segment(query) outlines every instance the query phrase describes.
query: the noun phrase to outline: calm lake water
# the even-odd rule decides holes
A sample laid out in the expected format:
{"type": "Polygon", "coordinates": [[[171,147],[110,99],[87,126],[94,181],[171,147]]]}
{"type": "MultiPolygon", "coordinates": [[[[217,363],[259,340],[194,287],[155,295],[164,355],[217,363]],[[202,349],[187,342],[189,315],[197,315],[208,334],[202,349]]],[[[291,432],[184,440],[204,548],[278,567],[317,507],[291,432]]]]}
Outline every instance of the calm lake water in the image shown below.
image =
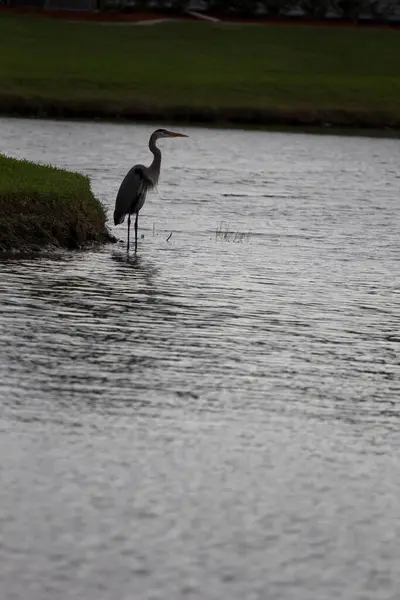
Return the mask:
{"type": "MultiPolygon", "coordinates": [[[[0,509],[0,576],[2,600],[338,600],[398,600],[400,587],[400,366],[400,199],[399,140],[215,130],[181,127],[191,138],[160,141],[164,159],[158,192],[147,198],[139,223],[141,237],[137,260],[125,260],[126,225],[110,229],[122,242],[98,250],[0,262],[0,438],[1,464],[0,509]]],[[[112,213],[117,188],[128,169],[136,162],[149,164],[148,135],[157,127],[0,119],[1,152],[88,173],[95,192],[112,213]]]]}

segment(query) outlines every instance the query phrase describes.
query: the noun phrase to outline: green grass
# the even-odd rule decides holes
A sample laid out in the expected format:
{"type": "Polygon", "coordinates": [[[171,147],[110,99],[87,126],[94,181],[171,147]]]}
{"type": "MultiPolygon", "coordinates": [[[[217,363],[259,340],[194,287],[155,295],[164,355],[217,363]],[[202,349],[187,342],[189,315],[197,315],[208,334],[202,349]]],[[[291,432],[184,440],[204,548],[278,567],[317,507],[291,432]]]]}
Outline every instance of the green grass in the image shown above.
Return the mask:
{"type": "Polygon", "coordinates": [[[71,248],[79,247],[89,242],[105,241],[108,237],[105,225],[105,213],[101,204],[92,194],[89,179],[81,174],[10,158],[0,154],[0,251],[38,249],[47,244],[59,245],[71,248]]]}
{"type": "Polygon", "coordinates": [[[6,112],[32,112],[64,116],[120,116],[168,119],[216,120],[261,123],[297,122],[308,123],[325,121],[345,125],[400,125],[400,33],[394,30],[289,25],[251,26],[186,22],[145,26],[103,25],[96,23],[72,23],[25,17],[2,16],[0,23],[0,109],[6,112]]]}

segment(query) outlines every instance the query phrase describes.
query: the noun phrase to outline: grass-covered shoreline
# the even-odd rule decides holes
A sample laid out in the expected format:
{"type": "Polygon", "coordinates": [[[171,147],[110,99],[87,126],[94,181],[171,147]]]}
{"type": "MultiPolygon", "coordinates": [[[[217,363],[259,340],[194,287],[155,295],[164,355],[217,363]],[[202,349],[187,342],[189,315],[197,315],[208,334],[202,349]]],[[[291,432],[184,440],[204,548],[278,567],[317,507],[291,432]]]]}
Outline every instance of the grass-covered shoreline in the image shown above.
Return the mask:
{"type": "Polygon", "coordinates": [[[13,17],[4,15],[0,21],[1,77],[0,112],[13,115],[113,119],[118,118],[182,122],[251,125],[330,125],[350,127],[400,127],[400,37],[398,31],[390,30],[288,25],[271,25],[266,27],[188,22],[159,24],[147,26],[68,22],[24,16],[13,17]]]}
{"type": "Polygon", "coordinates": [[[94,197],[91,190],[89,178],[84,175],[49,166],[39,165],[28,161],[11,158],[0,154],[0,252],[39,250],[46,246],[60,246],[68,248],[79,248],[90,243],[111,241],[111,237],[105,227],[106,215],[101,203],[94,197]]]}

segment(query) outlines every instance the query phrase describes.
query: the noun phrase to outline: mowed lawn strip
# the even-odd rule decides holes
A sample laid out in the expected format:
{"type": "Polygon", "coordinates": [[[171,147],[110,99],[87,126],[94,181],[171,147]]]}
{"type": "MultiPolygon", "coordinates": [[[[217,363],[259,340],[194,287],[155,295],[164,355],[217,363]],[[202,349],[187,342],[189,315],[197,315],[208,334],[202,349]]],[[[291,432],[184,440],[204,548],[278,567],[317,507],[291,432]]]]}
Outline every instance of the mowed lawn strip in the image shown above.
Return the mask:
{"type": "Polygon", "coordinates": [[[0,47],[2,58],[0,62],[0,107],[5,113],[25,107],[54,114],[68,112],[99,116],[141,116],[160,118],[208,117],[215,120],[250,120],[263,122],[293,116],[306,120],[341,117],[350,120],[393,125],[400,124],[400,34],[395,30],[295,25],[258,26],[188,22],[155,24],[148,26],[66,22],[40,18],[3,16],[0,20],[0,47]]]}

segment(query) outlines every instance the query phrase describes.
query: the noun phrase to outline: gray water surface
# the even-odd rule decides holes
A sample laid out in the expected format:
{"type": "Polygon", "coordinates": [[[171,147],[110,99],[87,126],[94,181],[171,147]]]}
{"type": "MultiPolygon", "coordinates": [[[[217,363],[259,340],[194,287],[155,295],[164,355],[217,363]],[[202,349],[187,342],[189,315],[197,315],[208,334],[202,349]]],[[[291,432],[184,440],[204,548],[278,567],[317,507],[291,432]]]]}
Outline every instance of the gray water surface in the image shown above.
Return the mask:
{"type": "MultiPolygon", "coordinates": [[[[162,141],[163,163],[158,193],[149,196],[140,217],[139,257],[126,260],[126,226],[111,229],[121,242],[98,250],[0,261],[0,524],[0,583],[2,600],[201,600],[395,600],[400,596],[400,412],[399,142],[395,140],[180,128],[191,138],[162,141]]],[[[1,152],[88,173],[95,192],[112,213],[119,182],[134,162],[148,163],[147,137],[157,127],[0,119],[1,152]]]]}

